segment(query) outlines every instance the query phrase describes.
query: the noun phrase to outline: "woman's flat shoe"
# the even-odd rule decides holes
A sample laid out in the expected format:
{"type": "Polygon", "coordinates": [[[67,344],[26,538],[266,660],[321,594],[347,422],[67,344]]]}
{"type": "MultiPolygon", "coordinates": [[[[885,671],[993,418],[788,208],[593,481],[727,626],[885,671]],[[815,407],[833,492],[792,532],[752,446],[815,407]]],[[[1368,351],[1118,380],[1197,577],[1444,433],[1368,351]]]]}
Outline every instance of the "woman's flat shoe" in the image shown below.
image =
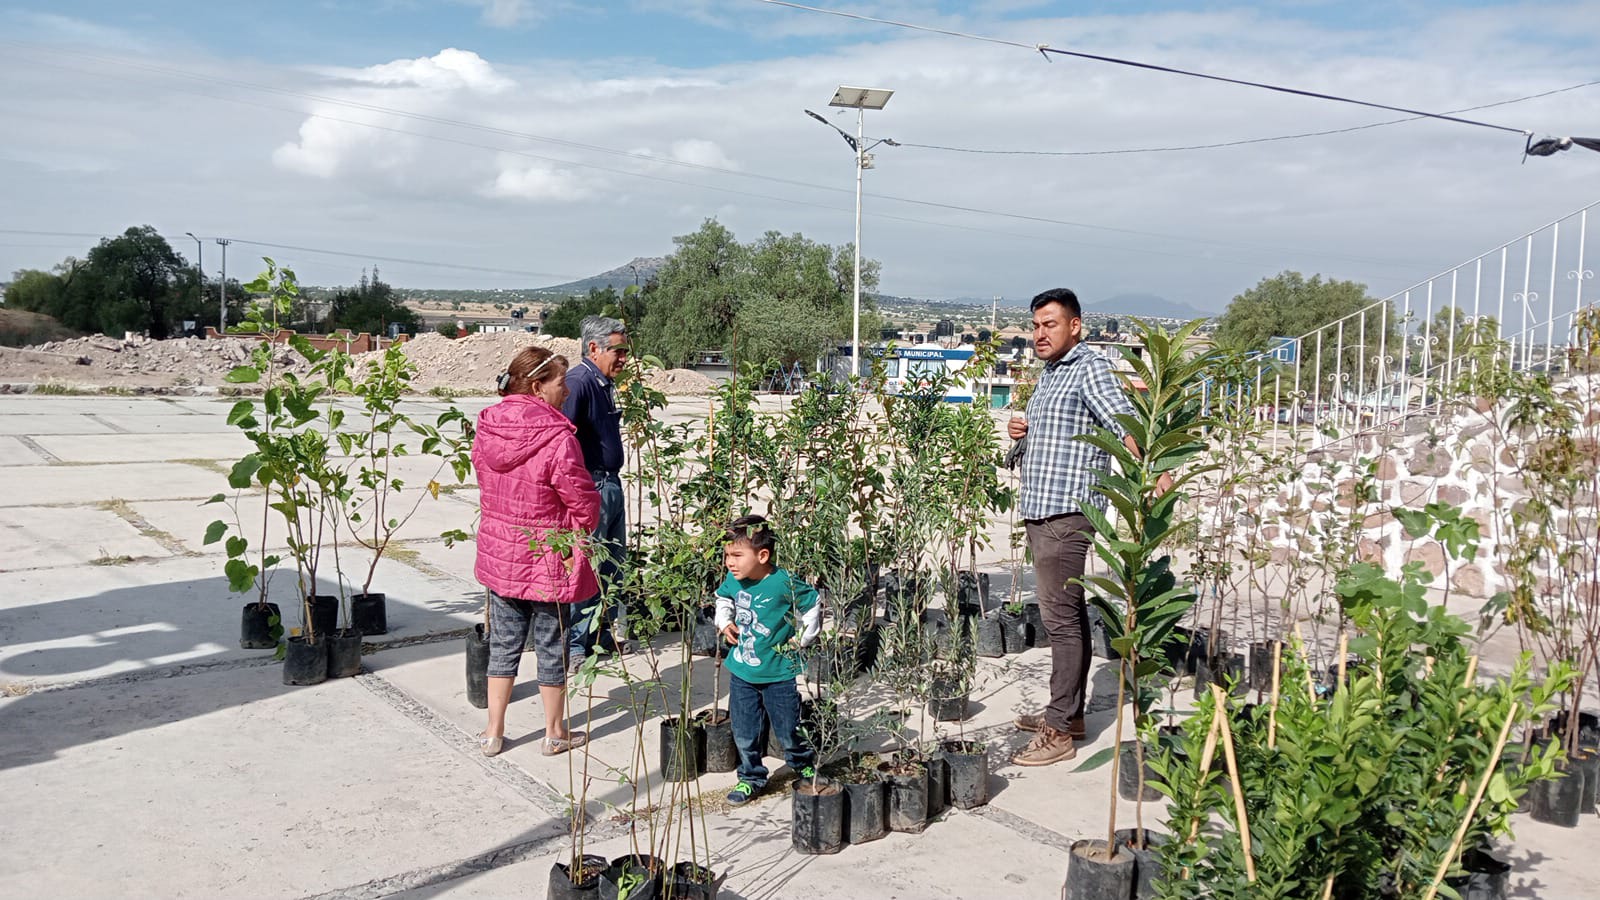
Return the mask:
{"type": "Polygon", "coordinates": [[[504,736],[491,738],[485,737],[480,737],[479,741],[483,755],[486,757],[493,757],[498,755],[502,751],[504,743],[504,736]]]}
{"type": "Polygon", "coordinates": [[[584,746],[587,742],[587,734],[582,731],[569,732],[569,737],[562,739],[546,738],[542,750],[544,756],[556,756],[578,747],[584,746]]]}

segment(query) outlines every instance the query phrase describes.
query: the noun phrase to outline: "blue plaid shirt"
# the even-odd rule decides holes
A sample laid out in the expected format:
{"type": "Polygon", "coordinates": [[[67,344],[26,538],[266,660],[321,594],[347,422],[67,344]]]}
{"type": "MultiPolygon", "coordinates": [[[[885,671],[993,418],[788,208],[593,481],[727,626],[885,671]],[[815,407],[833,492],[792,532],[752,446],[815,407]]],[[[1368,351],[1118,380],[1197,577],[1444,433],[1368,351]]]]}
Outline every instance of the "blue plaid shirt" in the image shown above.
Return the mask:
{"type": "Polygon", "coordinates": [[[1021,490],[1019,513],[1024,520],[1039,520],[1080,511],[1085,502],[1105,510],[1107,499],[1092,490],[1100,473],[1108,470],[1111,464],[1109,453],[1074,438],[1104,425],[1120,437],[1127,432],[1115,419],[1115,415],[1135,412],[1120,378],[1114,373],[1110,361],[1086,343],[1081,342],[1058,361],[1047,364],[1026,407],[1028,427],[1026,448],[1021,462],[1021,490]]]}

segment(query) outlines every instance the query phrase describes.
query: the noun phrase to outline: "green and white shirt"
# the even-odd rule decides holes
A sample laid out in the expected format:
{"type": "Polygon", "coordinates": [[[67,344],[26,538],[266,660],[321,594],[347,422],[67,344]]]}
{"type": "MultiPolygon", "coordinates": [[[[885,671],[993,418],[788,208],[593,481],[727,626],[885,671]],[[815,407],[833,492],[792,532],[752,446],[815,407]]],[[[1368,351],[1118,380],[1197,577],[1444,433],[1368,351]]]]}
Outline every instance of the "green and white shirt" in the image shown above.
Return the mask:
{"type": "Polygon", "coordinates": [[[720,630],[733,623],[738,631],[738,641],[726,660],[729,672],[754,685],[795,679],[802,671],[799,655],[792,644],[798,630],[800,647],[810,643],[820,631],[821,608],[815,589],[803,582],[795,582],[784,569],[778,568],[760,581],[742,582],[729,573],[716,591],[716,627],[720,630]]]}

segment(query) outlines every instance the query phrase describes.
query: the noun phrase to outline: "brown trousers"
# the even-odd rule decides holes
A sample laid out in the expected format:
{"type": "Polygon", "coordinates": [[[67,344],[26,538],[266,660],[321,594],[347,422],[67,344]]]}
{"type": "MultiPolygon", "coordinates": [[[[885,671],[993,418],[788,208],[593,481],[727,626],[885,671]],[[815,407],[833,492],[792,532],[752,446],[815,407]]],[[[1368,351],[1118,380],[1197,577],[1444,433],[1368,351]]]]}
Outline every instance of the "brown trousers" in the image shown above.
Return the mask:
{"type": "Polygon", "coordinates": [[[1084,573],[1094,527],[1080,512],[1025,522],[1027,536],[1034,560],[1038,604],[1051,649],[1050,701],[1044,712],[1045,723],[1058,731],[1067,732],[1071,719],[1084,713],[1091,655],[1090,624],[1084,589],[1077,581],[1084,573]]]}

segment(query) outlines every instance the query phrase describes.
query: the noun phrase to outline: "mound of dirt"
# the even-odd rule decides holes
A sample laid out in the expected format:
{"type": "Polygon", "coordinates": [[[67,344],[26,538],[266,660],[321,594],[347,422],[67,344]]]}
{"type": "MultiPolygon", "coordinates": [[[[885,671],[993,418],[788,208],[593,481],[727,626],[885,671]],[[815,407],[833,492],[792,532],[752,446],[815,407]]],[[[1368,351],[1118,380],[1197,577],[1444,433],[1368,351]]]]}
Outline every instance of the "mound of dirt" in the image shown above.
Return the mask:
{"type": "MultiPolygon", "coordinates": [[[[48,342],[18,349],[0,347],[0,383],[51,383],[86,387],[151,387],[220,386],[228,371],[246,362],[258,339],[232,338],[213,340],[186,338],[158,341],[136,336],[123,340],[101,335],[48,342]]],[[[523,332],[476,333],[459,339],[449,339],[435,333],[424,333],[402,345],[407,356],[419,369],[412,386],[420,393],[437,388],[470,393],[493,393],[495,379],[520,349],[529,346],[546,346],[575,365],[581,360],[579,341],[523,332]]],[[[709,378],[689,370],[651,371],[649,383],[671,396],[707,394],[715,385],[709,378]]],[[[276,349],[278,363],[288,371],[303,374],[310,367],[285,344],[276,349]]],[[[356,361],[360,367],[372,354],[357,354],[356,361]]]]}

